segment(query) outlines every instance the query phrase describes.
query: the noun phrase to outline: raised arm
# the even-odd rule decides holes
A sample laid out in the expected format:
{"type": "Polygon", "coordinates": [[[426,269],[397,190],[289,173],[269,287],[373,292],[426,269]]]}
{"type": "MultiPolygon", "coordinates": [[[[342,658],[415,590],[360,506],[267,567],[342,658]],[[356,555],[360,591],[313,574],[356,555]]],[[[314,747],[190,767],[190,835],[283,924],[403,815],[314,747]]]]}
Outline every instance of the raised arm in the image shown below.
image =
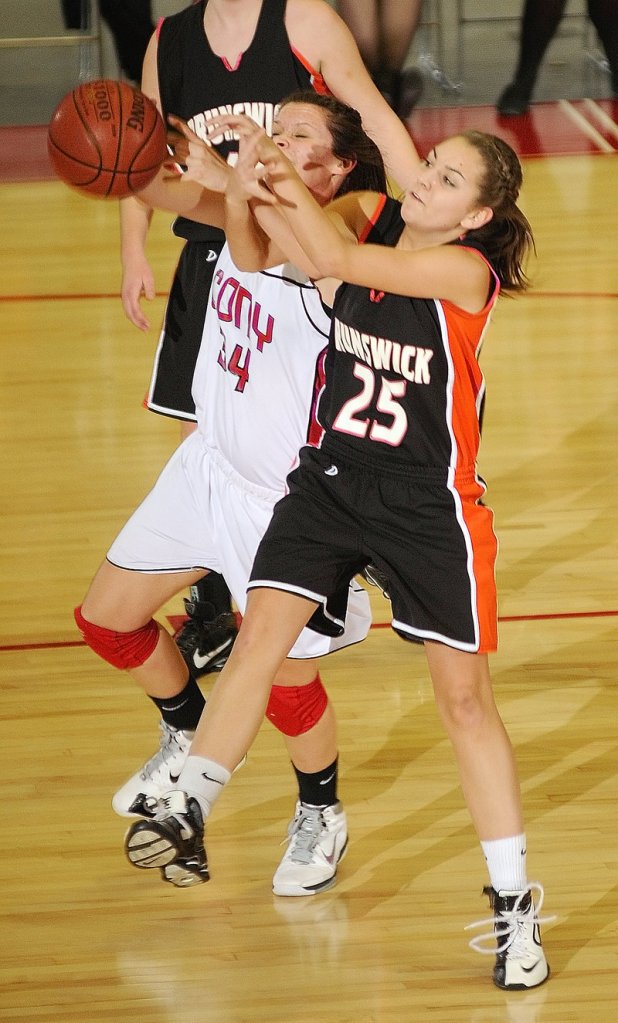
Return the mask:
{"type": "Polygon", "coordinates": [[[360,113],[365,131],[374,140],[381,152],[388,173],[401,188],[405,188],[412,172],[419,160],[418,153],[406,128],[384,99],[372,80],[363,62],[352,34],[343,20],[324,0],[288,0],[286,11],[286,22],[292,45],[320,71],[330,92],[338,99],[353,107],[360,113]]]}

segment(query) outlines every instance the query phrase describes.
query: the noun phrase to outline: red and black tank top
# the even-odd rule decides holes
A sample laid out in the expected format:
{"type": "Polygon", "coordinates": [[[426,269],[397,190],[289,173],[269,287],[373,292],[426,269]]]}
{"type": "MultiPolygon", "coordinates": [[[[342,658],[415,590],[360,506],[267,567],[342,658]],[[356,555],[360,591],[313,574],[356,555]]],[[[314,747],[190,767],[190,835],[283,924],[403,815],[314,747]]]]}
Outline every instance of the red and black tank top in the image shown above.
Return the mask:
{"type": "MultiPolygon", "coordinates": [[[[270,133],[274,113],[278,102],[293,92],[314,87],[318,91],[325,91],[321,78],[291,46],[284,22],[286,0],[264,0],[252,42],[233,69],[212,51],[204,30],[203,20],[207,0],[203,0],[161,21],[159,29],[158,56],[158,77],[163,114],[175,114],[188,122],[196,133],[203,136],[202,126],[205,118],[222,111],[247,113],[270,133]]],[[[179,217],[173,230],[181,237],[204,240],[223,239],[223,232],[216,228],[198,224],[179,217]]],[[[226,159],[238,149],[238,143],[229,137],[215,146],[226,159]]]]}

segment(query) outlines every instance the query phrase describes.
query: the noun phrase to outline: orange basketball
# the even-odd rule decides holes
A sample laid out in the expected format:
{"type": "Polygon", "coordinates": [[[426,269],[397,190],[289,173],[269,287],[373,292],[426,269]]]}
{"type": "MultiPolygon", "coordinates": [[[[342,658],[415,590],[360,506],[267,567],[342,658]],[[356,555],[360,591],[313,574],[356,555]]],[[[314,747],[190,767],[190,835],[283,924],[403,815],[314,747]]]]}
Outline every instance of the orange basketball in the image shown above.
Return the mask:
{"type": "Polygon", "coordinates": [[[154,103],[137,89],[122,81],[103,79],[82,84],[63,97],[51,118],[48,129],[48,152],[55,173],[66,183],[95,196],[122,198],[138,192],[152,180],[168,155],[165,127],[154,103]]]}

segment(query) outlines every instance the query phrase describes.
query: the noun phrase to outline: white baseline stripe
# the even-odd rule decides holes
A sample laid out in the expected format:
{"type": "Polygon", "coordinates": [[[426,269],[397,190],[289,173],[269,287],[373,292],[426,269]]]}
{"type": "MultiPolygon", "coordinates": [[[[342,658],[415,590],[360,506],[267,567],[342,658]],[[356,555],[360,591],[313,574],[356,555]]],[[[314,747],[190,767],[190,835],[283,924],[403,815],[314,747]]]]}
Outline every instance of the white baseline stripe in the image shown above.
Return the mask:
{"type": "Polygon", "coordinates": [[[579,111],[575,109],[569,101],[563,100],[559,100],[559,106],[568,118],[588,137],[596,144],[599,149],[605,152],[615,152],[614,148],[579,111]]]}
{"type": "Polygon", "coordinates": [[[618,138],[618,125],[602,107],[596,101],[589,99],[585,99],[584,103],[591,116],[597,119],[602,126],[611,134],[618,138]]]}

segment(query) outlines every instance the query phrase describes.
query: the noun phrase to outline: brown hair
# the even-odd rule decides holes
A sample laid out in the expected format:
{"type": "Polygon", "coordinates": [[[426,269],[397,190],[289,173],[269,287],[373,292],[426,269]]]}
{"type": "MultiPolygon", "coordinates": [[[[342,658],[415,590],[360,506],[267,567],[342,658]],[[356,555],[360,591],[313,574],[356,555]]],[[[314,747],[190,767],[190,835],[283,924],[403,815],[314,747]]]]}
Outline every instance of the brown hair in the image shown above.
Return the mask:
{"type": "Polygon", "coordinates": [[[360,115],[356,110],[328,95],[318,94],[310,89],[287,96],[280,104],[280,108],[292,103],[304,103],[320,107],[328,113],[327,126],[331,135],[333,155],[339,158],[353,160],[357,163],[341,184],[337,194],[342,195],[348,192],[365,190],[385,193],[387,189],[386,176],[382,156],[377,146],[363,129],[360,115]]]}
{"type": "Polygon", "coordinates": [[[524,269],[525,261],[534,247],[534,239],[530,223],[516,204],[523,179],[521,164],[514,150],[502,139],[493,135],[474,130],[468,130],[459,134],[481,154],[485,169],[485,175],[479,186],[479,202],[493,210],[493,218],[483,227],[467,233],[472,234],[482,242],[505,290],[522,291],[528,287],[529,281],[524,269]]]}

